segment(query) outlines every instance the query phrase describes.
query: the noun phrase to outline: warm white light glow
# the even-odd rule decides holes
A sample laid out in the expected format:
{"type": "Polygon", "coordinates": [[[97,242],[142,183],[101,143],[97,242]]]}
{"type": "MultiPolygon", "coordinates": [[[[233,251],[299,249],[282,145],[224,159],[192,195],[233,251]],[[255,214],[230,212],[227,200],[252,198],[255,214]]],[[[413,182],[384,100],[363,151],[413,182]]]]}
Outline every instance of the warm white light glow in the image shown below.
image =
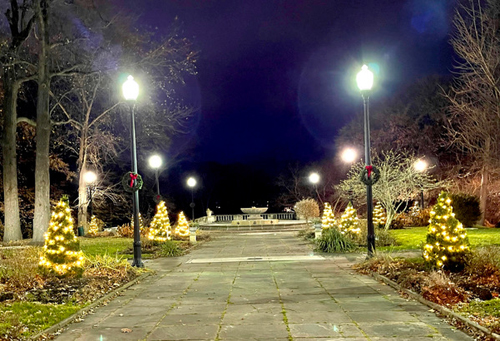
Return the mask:
{"type": "Polygon", "coordinates": [[[357,156],[357,151],[351,148],[345,148],[341,155],[342,160],[347,163],[353,163],[357,156]]]}
{"type": "Polygon", "coordinates": [[[126,100],[131,100],[135,101],[137,99],[139,92],[139,87],[138,83],[134,80],[133,76],[130,75],[127,77],[127,81],[124,82],[122,87],[123,95],[126,100]]]}
{"type": "Polygon", "coordinates": [[[94,183],[97,179],[97,175],[92,171],[87,171],[84,175],[84,181],[88,184],[90,184],[94,183]]]}
{"type": "Polygon", "coordinates": [[[373,77],[374,79],[373,73],[369,70],[367,65],[363,65],[361,71],[357,73],[356,79],[358,87],[361,91],[366,91],[371,89],[373,85],[373,77]]]}
{"type": "Polygon", "coordinates": [[[316,184],[320,181],[320,177],[318,173],[314,172],[309,175],[309,180],[312,184],[316,184]]]}
{"type": "Polygon", "coordinates": [[[191,177],[189,179],[188,177],[187,184],[188,186],[192,188],[196,186],[197,182],[195,178],[191,177]]]}
{"type": "Polygon", "coordinates": [[[162,164],[162,158],[158,155],[152,155],[149,159],[149,164],[151,168],[156,169],[160,168],[160,167],[162,164]]]}
{"type": "Polygon", "coordinates": [[[426,170],[428,166],[427,162],[424,160],[421,159],[416,162],[415,161],[414,167],[418,172],[422,172],[426,170]]]}

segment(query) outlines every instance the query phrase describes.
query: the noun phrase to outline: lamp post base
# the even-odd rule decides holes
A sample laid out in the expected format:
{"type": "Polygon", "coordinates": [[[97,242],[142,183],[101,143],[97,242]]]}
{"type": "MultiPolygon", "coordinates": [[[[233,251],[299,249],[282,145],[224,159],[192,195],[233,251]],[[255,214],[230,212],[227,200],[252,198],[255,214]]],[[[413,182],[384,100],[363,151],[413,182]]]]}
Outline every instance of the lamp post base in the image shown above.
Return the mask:
{"type": "Polygon", "coordinates": [[[138,267],[143,268],[144,266],[144,265],[141,258],[141,241],[137,241],[139,242],[134,241],[133,245],[134,247],[134,257],[132,265],[134,267],[138,267]]]}

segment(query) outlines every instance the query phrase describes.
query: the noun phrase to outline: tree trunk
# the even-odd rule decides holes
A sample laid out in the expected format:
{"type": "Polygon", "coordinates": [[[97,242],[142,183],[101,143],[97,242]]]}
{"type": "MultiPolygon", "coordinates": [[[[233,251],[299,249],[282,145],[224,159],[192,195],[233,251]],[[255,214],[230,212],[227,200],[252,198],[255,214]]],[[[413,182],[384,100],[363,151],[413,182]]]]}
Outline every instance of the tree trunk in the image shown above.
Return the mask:
{"type": "Polygon", "coordinates": [[[49,111],[49,101],[50,79],[48,64],[49,41],[48,36],[48,4],[47,0],[39,0],[38,22],[39,26],[41,48],[39,56],[38,73],[37,114],[36,143],[35,195],[35,208],[33,228],[33,243],[44,243],[44,234],[48,228],[50,220],[50,193],[49,152],[51,125],[49,111]]]}
{"type": "Polygon", "coordinates": [[[386,207],[386,219],[385,230],[387,230],[389,229],[391,224],[394,219],[396,213],[394,209],[391,204],[391,206],[386,207]]]}
{"type": "Polygon", "coordinates": [[[86,234],[88,231],[88,220],[87,209],[88,205],[87,190],[86,184],[84,180],[84,175],[86,171],[86,167],[82,167],[82,168],[79,174],[79,182],[78,195],[79,193],[78,200],[78,226],[83,226],[86,234]]]}
{"type": "Polygon", "coordinates": [[[5,98],[4,105],[3,150],[3,179],[4,201],[4,235],[3,240],[7,242],[21,240],[22,234],[20,223],[20,218],[18,192],[17,163],[16,142],[17,110],[17,96],[20,84],[13,79],[13,75],[11,75],[8,69],[4,76],[4,96],[5,98]]]}
{"type": "Polygon", "coordinates": [[[487,206],[488,189],[489,181],[489,173],[487,165],[483,165],[481,172],[480,198],[480,207],[481,215],[479,220],[477,223],[482,226],[484,226],[486,208],[487,206]]]}

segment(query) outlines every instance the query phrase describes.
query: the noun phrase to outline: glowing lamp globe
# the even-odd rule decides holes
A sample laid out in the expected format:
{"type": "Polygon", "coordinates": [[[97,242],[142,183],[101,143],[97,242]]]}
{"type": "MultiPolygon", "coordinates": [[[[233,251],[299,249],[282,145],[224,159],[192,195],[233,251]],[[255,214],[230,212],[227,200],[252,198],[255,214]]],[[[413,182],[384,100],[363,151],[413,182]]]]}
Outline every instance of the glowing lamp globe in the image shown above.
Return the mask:
{"type": "Polygon", "coordinates": [[[344,150],[341,155],[342,160],[346,163],[351,163],[355,160],[357,156],[357,152],[353,149],[352,148],[348,148],[344,150]]]}
{"type": "Polygon", "coordinates": [[[127,81],[124,82],[122,86],[122,90],[125,100],[129,100],[134,101],[137,99],[139,92],[139,87],[138,83],[134,80],[133,76],[129,75],[127,78],[127,81]]]}
{"type": "Polygon", "coordinates": [[[187,185],[192,188],[196,186],[197,182],[195,178],[191,177],[187,180],[187,185]]]}
{"type": "Polygon", "coordinates": [[[418,160],[414,165],[415,170],[419,172],[422,172],[426,170],[428,166],[426,161],[422,160],[418,160]]]}
{"type": "Polygon", "coordinates": [[[309,175],[309,181],[313,184],[317,184],[319,182],[320,178],[319,174],[315,172],[314,172],[309,175]]]}
{"type": "Polygon", "coordinates": [[[357,73],[356,79],[358,87],[361,91],[370,91],[373,85],[373,81],[374,77],[372,72],[369,70],[367,65],[363,65],[361,71],[357,73]]]}
{"type": "Polygon", "coordinates": [[[97,175],[92,171],[87,171],[84,175],[84,181],[89,184],[90,184],[96,181],[97,179],[97,175]]]}
{"type": "Polygon", "coordinates": [[[160,168],[160,167],[162,164],[162,160],[160,156],[156,155],[152,155],[149,159],[149,164],[151,168],[156,169],[160,168]]]}

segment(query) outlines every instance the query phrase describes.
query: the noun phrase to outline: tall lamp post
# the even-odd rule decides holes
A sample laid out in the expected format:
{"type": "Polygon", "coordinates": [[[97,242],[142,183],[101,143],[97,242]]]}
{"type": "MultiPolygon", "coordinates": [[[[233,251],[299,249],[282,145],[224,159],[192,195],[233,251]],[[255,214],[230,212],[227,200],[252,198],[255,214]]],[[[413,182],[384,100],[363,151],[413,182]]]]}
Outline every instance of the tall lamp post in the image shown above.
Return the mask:
{"type": "MultiPolygon", "coordinates": [[[[357,74],[356,79],[358,87],[362,94],[364,110],[364,133],[365,155],[365,162],[366,168],[369,172],[371,169],[370,142],[369,104],[369,95],[373,85],[373,74],[366,65],[363,65],[361,71],[357,74]]],[[[368,256],[370,259],[373,255],[375,250],[375,235],[373,223],[373,213],[372,190],[372,184],[368,183],[366,186],[367,198],[367,242],[368,256]]]]}
{"type": "Polygon", "coordinates": [[[92,218],[93,214],[93,200],[92,202],[93,197],[93,193],[95,190],[95,182],[97,179],[97,174],[92,171],[87,171],[84,175],[84,180],[87,185],[88,185],[89,197],[90,218],[92,218]]]}
{"type": "MultiPolygon", "coordinates": [[[[426,161],[421,159],[417,161],[416,161],[414,165],[415,170],[422,173],[427,170],[428,165],[426,161]]],[[[420,187],[421,201],[421,209],[424,209],[424,195],[422,183],[420,187]]]]}
{"type": "MultiPolygon", "coordinates": [[[[345,148],[347,149],[344,149],[341,155],[342,161],[348,164],[352,164],[356,158],[357,157],[357,153],[355,149],[349,148],[345,148]]],[[[348,191],[349,198],[349,202],[351,202],[352,204],[353,198],[353,194],[352,185],[350,185],[349,192],[348,191]]]]}
{"type": "Polygon", "coordinates": [[[161,198],[160,194],[159,181],[159,175],[158,173],[160,168],[162,164],[162,158],[158,155],[154,154],[156,155],[152,155],[149,159],[149,166],[155,170],[155,175],[157,191],[157,200],[159,201],[160,197],[161,198]]]}
{"type": "Polygon", "coordinates": [[[312,172],[309,176],[309,182],[314,185],[315,190],[317,199],[319,201],[322,203],[322,201],[319,195],[318,189],[317,188],[317,184],[318,184],[320,180],[320,176],[318,173],[314,172],[312,172]]]}
{"type": "MultiPolygon", "coordinates": [[[[122,89],[124,98],[130,103],[131,109],[131,153],[132,171],[135,175],[138,173],[137,164],[136,139],[135,124],[135,112],[136,102],[139,92],[139,86],[132,76],[130,74],[127,79],[123,84],[122,89]]],[[[139,218],[139,199],[138,190],[134,190],[132,195],[133,207],[134,229],[134,244],[133,242],[134,256],[132,266],[139,267],[143,267],[144,265],[142,261],[139,218]]],[[[136,181],[135,179],[131,181],[136,181]]]]}
{"type": "Polygon", "coordinates": [[[191,189],[192,198],[190,206],[192,210],[192,221],[194,222],[195,217],[194,214],[195,203],[194,202],[194,187],[196,186],[197,182],[195,178],[191,177],[187,179],[187,184],[191,189]]]}

